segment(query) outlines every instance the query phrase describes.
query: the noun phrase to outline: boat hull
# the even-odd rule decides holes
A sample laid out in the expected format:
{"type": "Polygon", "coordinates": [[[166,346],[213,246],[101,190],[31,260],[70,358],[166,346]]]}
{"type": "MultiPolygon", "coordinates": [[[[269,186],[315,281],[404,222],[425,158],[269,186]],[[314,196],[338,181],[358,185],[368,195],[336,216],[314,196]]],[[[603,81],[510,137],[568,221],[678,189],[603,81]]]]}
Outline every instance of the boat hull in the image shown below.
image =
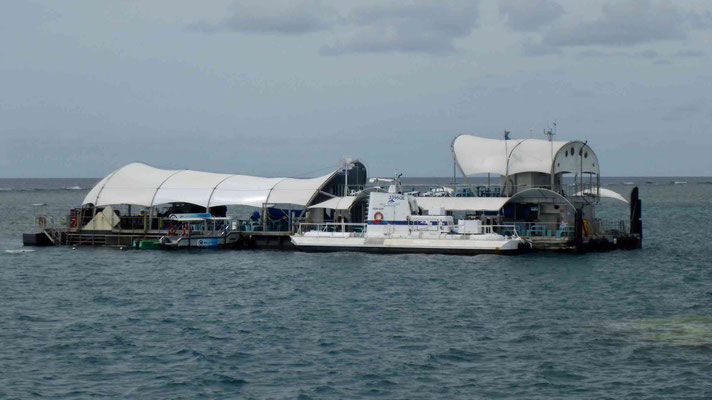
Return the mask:
{"type": "Polygon", "coordinates": [[[309,252],[339,252],[343,251],[377,253],[415,253],[438,254],[470,255],[485,254],[515,254],[523,251],[527,248],[521,240],[517,239],[493,240],[465,240],[409,239],[386,238],[378,240],[361,238],[323,238],[296,236],[291,236],[291,241],[298,250],[309,252]]]}

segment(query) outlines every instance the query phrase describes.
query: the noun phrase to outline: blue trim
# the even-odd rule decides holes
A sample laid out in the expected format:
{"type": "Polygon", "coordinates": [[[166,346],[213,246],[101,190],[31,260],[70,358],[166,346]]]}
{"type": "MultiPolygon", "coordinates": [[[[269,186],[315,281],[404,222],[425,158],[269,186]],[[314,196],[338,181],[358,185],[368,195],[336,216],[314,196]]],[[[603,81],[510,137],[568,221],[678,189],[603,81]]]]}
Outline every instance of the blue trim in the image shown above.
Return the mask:
{"type": "MultiPolygon", "coordinates": [[[[378,222],[374,220],[367,221],[367,225],[416,225],[429,226],[429,221],[382,221],[378,222]]],[[[442,221],[441,225],[445,226],[449,225],[446,221],[442,221]]]]}

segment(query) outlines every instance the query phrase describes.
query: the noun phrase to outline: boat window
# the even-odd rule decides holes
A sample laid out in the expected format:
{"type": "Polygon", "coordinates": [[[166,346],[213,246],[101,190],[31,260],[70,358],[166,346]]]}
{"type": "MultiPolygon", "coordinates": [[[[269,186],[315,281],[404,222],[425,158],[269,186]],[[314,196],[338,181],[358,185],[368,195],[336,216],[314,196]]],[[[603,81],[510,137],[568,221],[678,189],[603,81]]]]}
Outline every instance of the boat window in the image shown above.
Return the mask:
{"type": "Polygon", "coordinates": [[[566,150],[565,155],[565,157],[568,157],[568,153],[569,155],[568,150],[566,150]]]}
{"type": "Polygon", "coordinates": [[[572,145],[571,152],[572,157],[575,153],[575,149],[572,145]]]}
{"type": "Polygon", "coordinates": [[[588,157],[588,153],[586,151],[584,154],[584,158],[587,158],[588,157]]]}

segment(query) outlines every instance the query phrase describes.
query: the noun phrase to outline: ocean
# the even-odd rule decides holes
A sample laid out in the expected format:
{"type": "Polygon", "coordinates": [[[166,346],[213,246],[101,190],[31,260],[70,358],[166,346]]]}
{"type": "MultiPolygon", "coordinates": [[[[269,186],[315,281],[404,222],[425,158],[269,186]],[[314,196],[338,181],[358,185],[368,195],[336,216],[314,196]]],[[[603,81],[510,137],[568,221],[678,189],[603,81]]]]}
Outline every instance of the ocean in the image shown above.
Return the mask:
{"type": "MultiPolygon", "coordinates": [[[[331,399],[380,397],[389,399],[476,398],[712,398],[712,178],[604,178],[604,186],[627,196],[634,184],[640,186],[643,205],[644,249],[585,254],[529,254],[518,256],[373,255],[353,253],[313,254],[295,252],[198,250],[165,252],[81,247],[34,248],[22,253],[21,234],[32,230],[38,202],[47,213],[60,215],[79,203],[97,179],[0,179],[0,398],[54,397],[177,398],[331,399]]],[[[605,200],[598,210],[603,217],[626,218],[629,210],[625,204],[605,200]]],[[[444,178],[405,181],[411,184],[450,181],[444,178]]]]}

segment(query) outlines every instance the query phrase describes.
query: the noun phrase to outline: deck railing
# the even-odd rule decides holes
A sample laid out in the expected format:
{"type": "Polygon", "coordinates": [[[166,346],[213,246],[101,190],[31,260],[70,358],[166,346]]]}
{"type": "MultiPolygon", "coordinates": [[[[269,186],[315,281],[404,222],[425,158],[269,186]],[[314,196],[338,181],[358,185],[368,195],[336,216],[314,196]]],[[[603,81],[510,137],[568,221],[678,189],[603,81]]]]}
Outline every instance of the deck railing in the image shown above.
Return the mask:
{"type": "Polygon", "coordinates": [[[332,233],[337,232],[361,234],[365,233],[367,225],[366,223],[357,223],[335,222],[323,222],[321,223],[299,223],[298,228],[296,233],[301,235],[307,232],[317,232],[332,233]]]}
{"type": "MultiPolygon", "coordinates": [[[[521,236],[525,237],[574,238],[576,233],[574,224],[566,224],[551,222],[515,222],[511,224],[516,226],[521,236]]],[[[619,220],[604,220],[597,219],[590,221],[584,219],[582,236],[593,236],[597,235],[626,233],[629,232],[627,221],[619,220]]]]}
{"type": "MultiPolygon", "coordinates": [[[[367,223],[327,222],[320,223],[300,223],[296,232],[297,235],[303,235],[308,232],[312,232],[312,235],[318,237],[333,237],[333,233],[347,233],[349,237],[364,237],[366,232],[367,227],[367,223]],[[318,234],[323,232],[323,236],[318,234]]],[[[481,230],[479,234],[490,234],[494,233],[509,237],[515,238],[520,236],[517,226],[513,224],[503,224],[501,225],[482,225],[481,230]]],[[[425,225],[417,224],[417,221],[408,221],[407,227],[413,232],[428,232],[428,230],[424,229],[425,225]]],[[[438,230],[433,232],[456,234],[461,234],[463,239],[475,233],[461,233],[454,230],[446,232],[438,230]]],[[[441,225],[433,225],[433,227],[438,227],[441,225]]],[[[453,228],[457,228],[456,224],[453,228]]]]}

